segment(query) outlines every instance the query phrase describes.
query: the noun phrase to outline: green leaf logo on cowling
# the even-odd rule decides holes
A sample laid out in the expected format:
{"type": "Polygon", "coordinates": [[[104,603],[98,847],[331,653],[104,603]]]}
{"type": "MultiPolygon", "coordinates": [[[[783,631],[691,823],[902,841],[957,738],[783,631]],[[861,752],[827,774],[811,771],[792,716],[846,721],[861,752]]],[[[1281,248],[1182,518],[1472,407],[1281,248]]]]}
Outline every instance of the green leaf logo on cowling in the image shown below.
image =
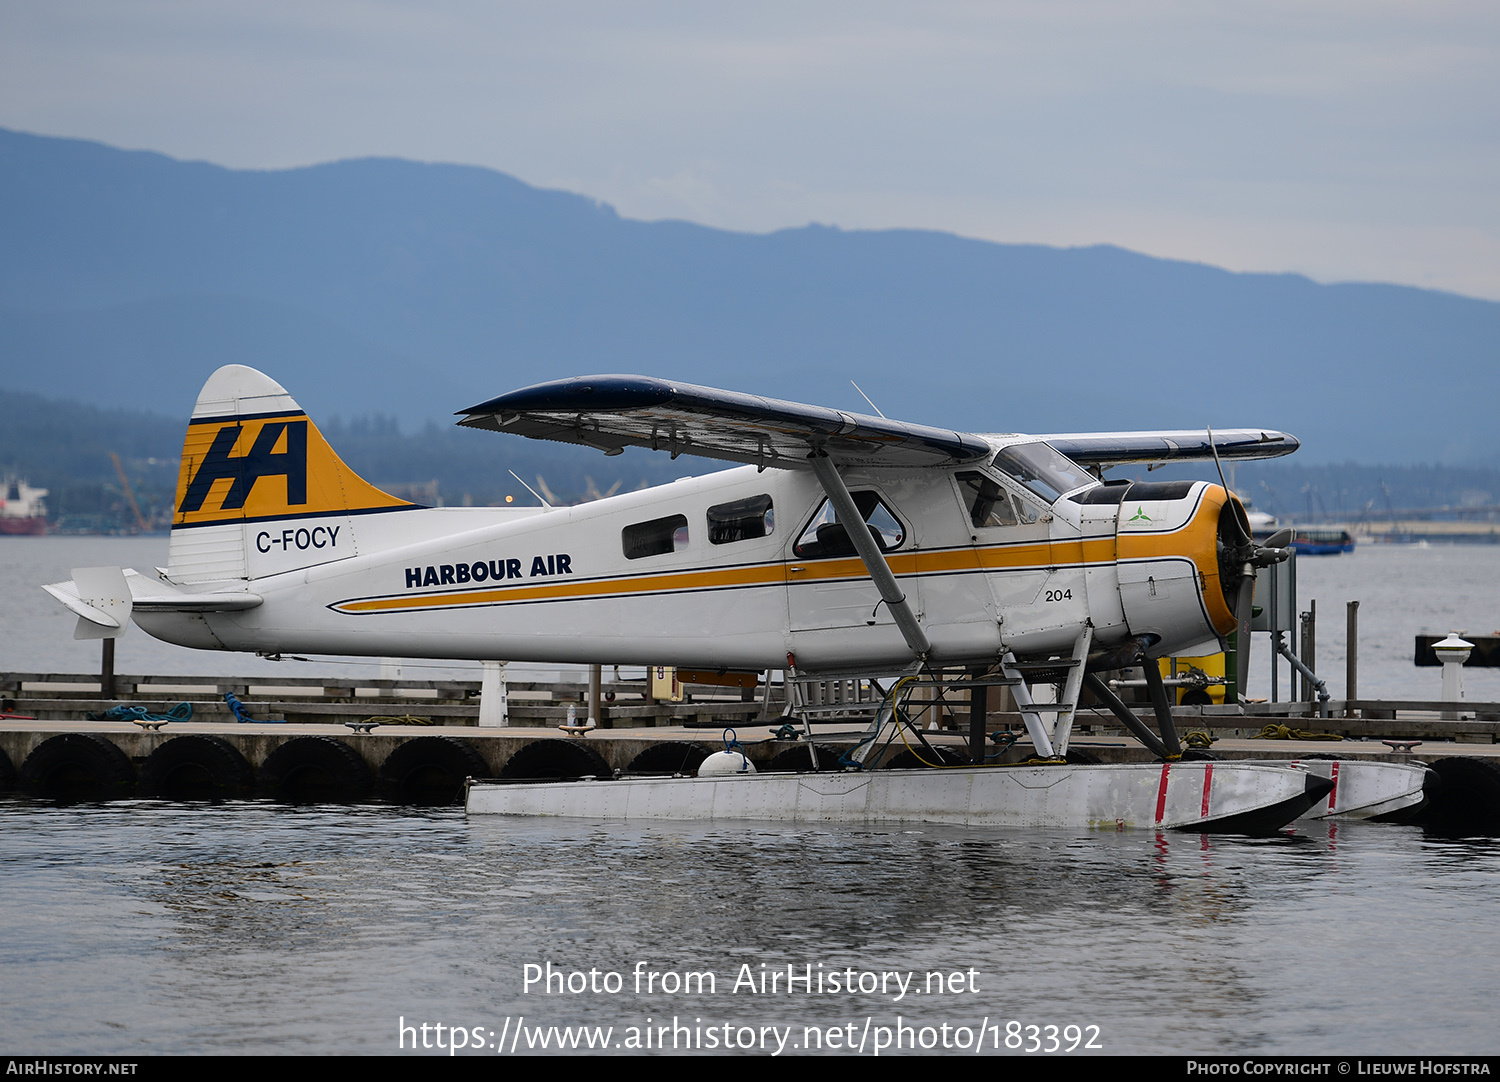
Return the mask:
{"type": "Polygon", "coordinates": [[[1137,513],[1132,518],[1127,521],[1131,522],[1140,521],[1148,522],[1152,521],[1149,516],[1146,516],[1142,506],[1138,505],[1137,513]]]}

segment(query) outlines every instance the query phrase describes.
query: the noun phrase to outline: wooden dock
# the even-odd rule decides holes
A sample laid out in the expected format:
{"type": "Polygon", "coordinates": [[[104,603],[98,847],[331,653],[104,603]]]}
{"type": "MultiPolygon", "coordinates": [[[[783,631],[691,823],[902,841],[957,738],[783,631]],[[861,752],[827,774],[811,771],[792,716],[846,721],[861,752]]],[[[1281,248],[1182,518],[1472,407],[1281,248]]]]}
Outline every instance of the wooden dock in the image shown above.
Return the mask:
{"type": "MultiPolygon", "coordinates": [[[[365,719],[411,718],[408,724],[479,725],[481,681],[389,679],[267,678],[184,676],[114,676],[114,696],[105,698],[98,676],[73,674],[0,673],[0,713],[26,714],[44,720],[79,719],[120,704],[146,706],[164,712],[180,701],[191,702],[195,720],[235,721],[223,695],[234,694],[256,718],[276,717],[295,723],[340,723],[365,719]]],[[[652,700],[644,681],[621,681],[602,684],[599,727],[616,728],[734,724],[766,715],[779,716],[785,698],[746,698],[743,692],[708,686],[689,688],[682,703],[652,700]]],[[[568,719],[570,706],[580,721],[588,717],[588,683],[507,681],[505,727],[554,727],[568,719]]]]}
{"type": "MultiPolygon", "coordinates": [[[[0,790],[17,788],[66,800],[144,796],[192,799],[269,795],[289,799],[363,799],[376,795],[421,804],[454,800],[466,777],[537,778],[611,775],[617,772],[693,771],[704,754],[721,749],[724,730],[733,729],[761,769],[807,769],[814,755],[806,740],[784,727],[785,699],[781,683],[756,689],[690,686],[681,702],[653,702],[644,682],[604,682],[598,692],[598,728],[581,737],[559,732],[571,709],[580,723],[588,717],[589,684],[510,682],[503,725],[481,725],[480,681],[140,676],[116,676],[113,699],[102,698],[100,680],[83,674],[0,673],[0,773],[0,790]],[[122,704],[164,714],[182,702],[192,705],[191,720],[169,720],[155,730],[128,719],[88,719],[122,704]],[[226,692],[241,700],[252,722],[239,722],[224,701],[226,692]]],[[[1179,734],[1204,733],[1218,758],[1289,758],[1327,756],[1430,762],[1461,756],[1500,762],[1500,703],[1359,700],[1329,702],[1329,718],[1317,717],[1314,702],[1260,704],[1253,715],[1222,706],[1178,707],[1173,712],[1179,734]],[[1392,749],[1384,740],[1421,741],[1415,750],[1392,749]]],[[[865,692],[840,703],[849,681],[829,682],[810,707],[822,769],[837,769],[838,750],[855,745],[879,701],[865,692]]],[[[1145,761],[1151,755],[1106,712],[1084,706],[1075,725],[1073,747],[1096,762],[1145,761]]],[[[925,736],[965,760],[970,716],[966,693],[926,714],[925,736]]],[[[985,732],[1013,734],[992,747],[992,762],[1017,762],[1033,754],[1019,713],[988,711],[985,732]]]]}

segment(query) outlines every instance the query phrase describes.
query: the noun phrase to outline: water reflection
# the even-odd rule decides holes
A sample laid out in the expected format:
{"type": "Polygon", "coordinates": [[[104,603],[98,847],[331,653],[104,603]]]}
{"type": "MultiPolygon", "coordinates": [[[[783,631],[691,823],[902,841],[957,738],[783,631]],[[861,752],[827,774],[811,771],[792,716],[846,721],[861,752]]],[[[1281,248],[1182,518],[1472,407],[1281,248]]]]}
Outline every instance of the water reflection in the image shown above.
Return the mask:
{"type": "Polygon", "coordinates": [[[0,805],[0,902],[16,918],[0,957],[8,976],[0,1022],[26,1051],[391,1051],[396,1016],[483,1022],[523,1014],[552,1023],[621,1025],[675,1015],[783,1026],[903,1017],[977,1025],[982,1017],[1102,1026],[1107,1052],[1275,1051],[1483,1049],[1491,1027],[1473,1009],[1500,990],[1484,959],[1500,950],[1500,935],[1482,918],[1500,893],[1496,842],[1433,839],[1412,828],[1347,824],[1257,840],[1183,834],[980,831],[957,828],[786,827],[757,823],[619,825],[464,818],[460,812],[247,803],[192,807],[144,802],[62,808],[15,800],[0,805]],[[728,991],[744,965],[756,974],[790,965],[839,970],[932,973],[974,972],[979,992],[768,997],[728,991]],[[712,971],[720,981],[716,995],[543,995],[522,991],[523,966],[550,962],[564,970],[712,971]]]}

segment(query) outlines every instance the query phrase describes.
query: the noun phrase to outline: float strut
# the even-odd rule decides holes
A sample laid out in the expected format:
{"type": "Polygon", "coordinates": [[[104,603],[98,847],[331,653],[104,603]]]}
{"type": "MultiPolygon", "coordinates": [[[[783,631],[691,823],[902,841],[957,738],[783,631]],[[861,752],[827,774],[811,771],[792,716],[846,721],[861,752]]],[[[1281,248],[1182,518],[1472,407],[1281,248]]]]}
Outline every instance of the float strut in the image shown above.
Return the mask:
{"type": "Polygon", "coordinates": [[[1084,677],[1085,684],[1111,711],[1131,733],[1155,755],[1164,760],[1170,757],[1161,740],[1153,733],[1097,674],[1087,672],[1084,677]]]}
{"type": "MultiPolygon", "coordinates": [[[[986,725],[988,709],[988,685],[977,684],[970,689],[970,701],[969,738],[971,762],[977,765],[983,765],[985,758],[986,725]]],[[[977,680],[982,674],[976,671],[971,675],[977,680]]]]}
{"type": "Polygon", "coordinates": [[[1149,657],[1143,656],[1142,663],[1148,690],[1166,751],[1169,758],[1181,757],[1182,748],[1177,735],[1169,701],[1157,661],[1149,657]]]}

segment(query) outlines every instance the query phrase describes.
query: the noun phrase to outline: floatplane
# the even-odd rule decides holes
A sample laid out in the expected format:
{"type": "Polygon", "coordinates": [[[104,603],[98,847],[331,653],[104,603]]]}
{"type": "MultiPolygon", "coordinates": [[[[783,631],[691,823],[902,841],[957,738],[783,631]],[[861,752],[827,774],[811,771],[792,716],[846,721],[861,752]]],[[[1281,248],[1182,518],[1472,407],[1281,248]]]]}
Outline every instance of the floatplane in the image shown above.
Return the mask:
{"type": "Polygon", "coordinates": [[[469,811],[604,817],[734,817],[869,822],[915,820],[1004,825],[1132,825],[1230,830],[1281,826],[1328,796],[1329,781],[1290,767],[1183,760],[1154,658],[1216,651],[1235,628],[1246,643],[1256,569],[1286,556],[1285,537],[1255,542],[1240,504],[1223,486],[1201,481],[1147,483],[1101,480],[1106,467],[1124,463],[1277,457],[1297,449],[1292,435],[1259,430],[1051,435],[971,434],[640,376],[600,376],[550,381],[463,409],[459,424],[619,453],[629,446],[730,461],[741,467],[569,507],[428,508],[393,497],[353,473],[284,388],[257,370],[232,364],[213,373],[198,398],[184,441],[167,565],[151,576],[118,568],[87,568],[46,589],[78,615],[77,637],[115,637],[132,621],[157,638],[187,647],[231,651],[643,665],[810,674],[887,674],[895,680],[869,735],[838,771],[750,774],[747,762],[726,774],[469,787],[469,811]],[[864,769],[880,734],[911,725],[896,691],[926,673],[965,670],[974,686],[1009,686],[1036,754],[1027,764],[986,767],[978,732],[969,764],[942,769],[864,769]],[[1160,764],[1069,764],[1070,734],[1086,686],[1160,757],[1160,764]],[[1097,673],[1143,664],[1162,734],[1140,722],[1097,673]]]}

